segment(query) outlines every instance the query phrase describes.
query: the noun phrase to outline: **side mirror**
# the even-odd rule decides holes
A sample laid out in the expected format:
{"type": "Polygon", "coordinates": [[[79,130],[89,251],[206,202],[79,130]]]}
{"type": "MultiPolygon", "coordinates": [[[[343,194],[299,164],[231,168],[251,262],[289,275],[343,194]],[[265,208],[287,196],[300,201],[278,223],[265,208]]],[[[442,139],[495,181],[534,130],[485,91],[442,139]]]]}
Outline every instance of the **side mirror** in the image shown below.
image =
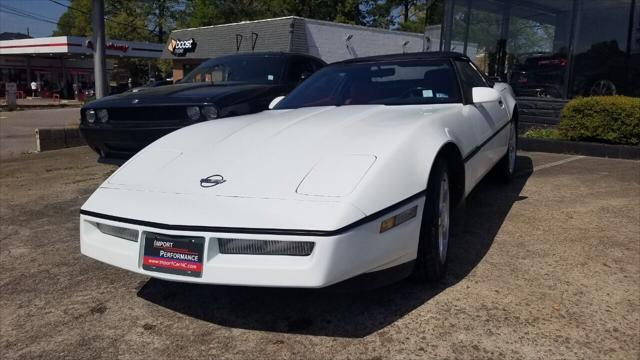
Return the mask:
{"type": "Polygon", "coordinates": [[[270,103],[268,107],[269,110],[273,109],[281,100],[285,98],[285,96],[279,96],[275,98],[270,102],[270,103]]]}
{"type": "Polygon", "coordinates": [[[472,90],[472,99],[473,103],[477,104],[493,102],[498,102],[501,98],[500,93],[492,88],[484,87],[473,87],[472,90]]]}

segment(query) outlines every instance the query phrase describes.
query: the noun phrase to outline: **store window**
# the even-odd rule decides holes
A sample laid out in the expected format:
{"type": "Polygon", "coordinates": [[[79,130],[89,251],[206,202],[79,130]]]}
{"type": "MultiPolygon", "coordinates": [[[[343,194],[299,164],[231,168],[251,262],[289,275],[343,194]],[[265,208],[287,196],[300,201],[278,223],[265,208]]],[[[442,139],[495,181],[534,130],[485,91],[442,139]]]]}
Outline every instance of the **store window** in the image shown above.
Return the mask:
{"type": "Polygon", "coordinates": [[[630,64],[626,55],[628,40],[632,0],[584,0],[579,3],[574,46],[572,82],[570,88],[572,96],[588,96],[622,94],[631,94],[638,89],[632,89],[629,70],[630,64]]]}
{"type": "Polygon", "coordinates": [[[187,75],[200,64],[198,63],[186,63],[184,64],[183,65],[183,77],[185,77],[187,75]]]}
{"type": "Polygon", "coordinates": [[[628,95],[640,97],[640,0],[635,0],[635,7],[634,16],[632,20],[631,33],[631,38],[629,62],[630,71],[628,95]]]}
{"type": "Polygon", "coordinates": [[[555,98],[565,99],[580,96],[610,95],[614,94],[640,96],[640,0],[450,0],[446,0],[443,27],[443,50],[463,52],[472,59],[485,74],[509,82],[518,97],[555,98]]]}
{"type": "Polygon", "coordinates": [[[571,32],[572,2],[568,1],[561,1],[555,2],[550,6],[532,1],[526,5],[514,4],[509,8],[509,21],[506,64],[507,78],[517,96],[560,98],[565,96],[564,92],[569,62],[569,44],[571,32]]]}
{"type": "Polygon", "coordinates": [[[463,53],[470,57],[479,68],[489,76],[497,76],[499,71],[498,61],[500,49],[503,45],[501,39],[502,22],[504,5],[502,1],[492,0],[458,0],[454,3],[451,50],[463,53]]]}

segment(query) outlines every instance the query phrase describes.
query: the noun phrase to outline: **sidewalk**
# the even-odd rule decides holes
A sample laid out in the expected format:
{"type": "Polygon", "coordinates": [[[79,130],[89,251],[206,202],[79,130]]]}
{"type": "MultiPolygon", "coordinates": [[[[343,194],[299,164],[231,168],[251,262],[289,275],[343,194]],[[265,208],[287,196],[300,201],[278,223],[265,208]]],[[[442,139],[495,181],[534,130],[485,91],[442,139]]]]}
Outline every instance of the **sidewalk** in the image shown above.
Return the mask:
{"type": "MultiPolygon", "coordinates": [[[[23,109],[32,109],[58,107],[80,107],[83,103],[79,101],[75,100],[67,100],[63,99],[58,102],[57,100],[55,101],[51,98],[34,98],[28,97],[24,99],[17,99],[18,110],[23,109]]],[[[7,107],[6,98],[0,98],[0,111],[6,111],[7,107]]]]}

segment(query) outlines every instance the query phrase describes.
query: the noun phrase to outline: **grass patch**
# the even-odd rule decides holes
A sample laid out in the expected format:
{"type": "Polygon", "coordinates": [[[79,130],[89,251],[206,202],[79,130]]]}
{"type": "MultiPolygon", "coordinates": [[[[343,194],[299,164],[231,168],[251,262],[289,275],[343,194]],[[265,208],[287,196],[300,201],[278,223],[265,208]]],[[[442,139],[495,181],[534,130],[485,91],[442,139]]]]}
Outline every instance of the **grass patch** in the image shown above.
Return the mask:
{"type": "Polygon", "coordinates": [[[566,138],[562,136],[558,130],[553,128],[531,128],[525,132],[522,136],[525,138],[550,139],[557,140],[566,140],[566,138]]]}

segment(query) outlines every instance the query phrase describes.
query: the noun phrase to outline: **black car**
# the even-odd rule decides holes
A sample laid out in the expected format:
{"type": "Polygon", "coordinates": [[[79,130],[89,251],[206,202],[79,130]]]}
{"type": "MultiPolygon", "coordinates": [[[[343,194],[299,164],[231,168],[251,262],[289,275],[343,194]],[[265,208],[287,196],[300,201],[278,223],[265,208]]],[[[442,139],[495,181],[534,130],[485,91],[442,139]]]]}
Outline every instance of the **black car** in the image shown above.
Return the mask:
{"type": "Polygon", "coordinates": [[[562,91],[564,75],[567,65],[567,57],[561,54],[543,53],[529,53],[518,56],[512,67],[509,82],[517,96],[540,97],[551,97],[558,98],[562,96],[562,91]]]}
{"type": "Polygon", "coordinates": [[[138,92],[141,90],[148,88],[161,86],[172,85],[174,80],[170,79],[164,79],[162,80],[153,80],[144,85],[132,88],[126,91],[131,92],[138,92]]]}
{"type": "Polygon", "coordinates": [[[177,129],[197,122],[257,112],[267,109],[269,104],[274,98],[286,94],[311,74],[327,64],[320,59],[307,55],[287,53],[252,53],[225,56],[209,60],[197,67],[176,84],[156,87],[142,88],[135,92],[127,92],[93,101],[82,107],[80,130],[88,145],[99,154],[101,158],[128,158],[157,139],[177,129]]]}

